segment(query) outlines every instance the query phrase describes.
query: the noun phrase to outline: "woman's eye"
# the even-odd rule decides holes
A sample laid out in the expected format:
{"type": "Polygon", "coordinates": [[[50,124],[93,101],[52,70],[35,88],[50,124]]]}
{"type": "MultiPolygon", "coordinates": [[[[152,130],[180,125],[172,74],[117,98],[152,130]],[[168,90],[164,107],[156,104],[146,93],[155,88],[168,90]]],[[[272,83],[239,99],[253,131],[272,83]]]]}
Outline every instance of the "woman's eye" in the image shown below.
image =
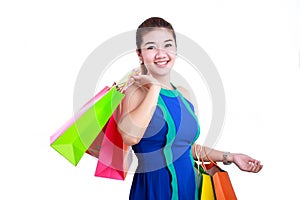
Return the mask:
{"type": "Polygon", "coordinates": [[[147,50],[152,50],[156,48],[153,46],[149,46],[148,45],[147,50]]]}
{"type": "Polygon", "coordinates": [[[170,44],[166,44],[165,47],[172,47],[174,45],[170,44]]]}

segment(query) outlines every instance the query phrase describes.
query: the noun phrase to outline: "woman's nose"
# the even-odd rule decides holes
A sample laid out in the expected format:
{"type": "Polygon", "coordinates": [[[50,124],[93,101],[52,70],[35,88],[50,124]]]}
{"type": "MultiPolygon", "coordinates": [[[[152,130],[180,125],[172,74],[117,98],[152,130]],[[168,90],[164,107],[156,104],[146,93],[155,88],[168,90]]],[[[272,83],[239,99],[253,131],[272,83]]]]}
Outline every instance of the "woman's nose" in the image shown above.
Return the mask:
{"type": "Polygon", "coordinates": [[[156,54],[156,58],[165,58],[166,56],[166,50],[161,48],[158,48],[156,54]]]}

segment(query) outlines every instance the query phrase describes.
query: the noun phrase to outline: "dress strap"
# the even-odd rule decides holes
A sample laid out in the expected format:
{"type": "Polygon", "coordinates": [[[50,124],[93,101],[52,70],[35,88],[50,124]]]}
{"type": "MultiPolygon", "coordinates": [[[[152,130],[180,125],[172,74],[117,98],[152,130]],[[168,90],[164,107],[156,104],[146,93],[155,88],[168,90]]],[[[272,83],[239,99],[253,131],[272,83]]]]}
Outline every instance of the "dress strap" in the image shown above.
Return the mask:
{"type": "Polygon", "coordinates": [[[171,82],[170,81],[171,86],[176,90],[177,90],[177,87],[171,82]]]}

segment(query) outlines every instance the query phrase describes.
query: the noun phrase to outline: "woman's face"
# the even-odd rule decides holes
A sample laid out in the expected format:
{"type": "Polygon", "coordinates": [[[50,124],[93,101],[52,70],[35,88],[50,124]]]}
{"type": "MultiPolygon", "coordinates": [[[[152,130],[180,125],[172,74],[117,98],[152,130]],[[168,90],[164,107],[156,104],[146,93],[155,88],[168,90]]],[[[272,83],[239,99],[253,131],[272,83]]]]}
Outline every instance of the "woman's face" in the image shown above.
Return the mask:
{"type": "Polygon", "coordinates": [[[171,31],[165,28],[156,28],[143,35],[141,47],[141,53],[138,53],[139,58],[142,60],[148,71],[150,73],[155,76],[156,75],[161,76],[168,75],[174,64],[176,57],[176,45],[175,40],[171,31]]]}

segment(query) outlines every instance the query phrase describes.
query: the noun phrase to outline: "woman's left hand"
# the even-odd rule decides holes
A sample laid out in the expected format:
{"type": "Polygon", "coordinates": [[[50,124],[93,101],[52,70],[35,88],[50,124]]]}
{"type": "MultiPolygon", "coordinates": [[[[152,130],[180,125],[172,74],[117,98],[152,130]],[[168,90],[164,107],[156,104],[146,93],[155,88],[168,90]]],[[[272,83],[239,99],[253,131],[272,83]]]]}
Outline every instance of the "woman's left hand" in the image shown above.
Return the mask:
{"type": "Polygon", "coordinates": [[[256,173],[260,171],[262,169],[263,165],[258,160],[254,159],[247,155],[243,154],[233,154],[233,161],[238,168],[243,171],[249,172],[253,172],[256,173]]]}

